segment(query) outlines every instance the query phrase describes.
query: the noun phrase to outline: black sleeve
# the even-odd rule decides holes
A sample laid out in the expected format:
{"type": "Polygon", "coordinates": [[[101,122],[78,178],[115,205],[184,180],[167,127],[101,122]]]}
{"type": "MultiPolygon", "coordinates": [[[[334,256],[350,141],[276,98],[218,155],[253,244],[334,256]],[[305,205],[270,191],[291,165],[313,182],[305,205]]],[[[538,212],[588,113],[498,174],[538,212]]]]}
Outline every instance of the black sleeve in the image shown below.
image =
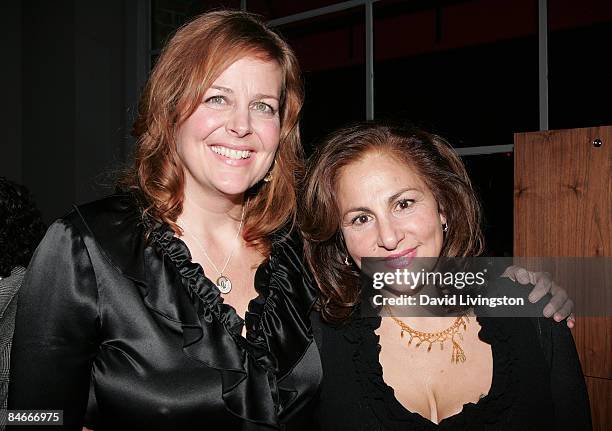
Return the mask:
{"type": "MultiPolygon", "coordinates": [[[[320,354],[321,362],[323,359],[323,322],[320,313],[314,309],[310,314],[310,319],[313,333],[314,341],[320,354]]],[[[325,380],[324,364],[322,361],[323,376],[317,395],[313,401],[313,408],[312,417],[313,421],[311,430],[322,430],[321,413],[321,394],[325,380]]]]}
{"type": "MultiPolygon", "coordinates": [[[[23,410],[64,410],[64,426],[57,429],[81,429],[88,396],[92,362],[97,348],[97,337],[99,324],[96,280],[88,253],[81,235],[75,227],[66,220],[59,220],[52,225],[35,253],[20,292],[11,357],[11,373],[9,387],[8,408],[23,410]]],[[[14,428],[21,430],[29,429],[20,425],[14,428]]]]}
{"type": "Polygon", "coordinates": [[[584,377],[574,341],[571,333],[564,321],[551,323],[551,392],[554,405],[555,425],[554,429],[592,430],[589,400],[584,377]]]}

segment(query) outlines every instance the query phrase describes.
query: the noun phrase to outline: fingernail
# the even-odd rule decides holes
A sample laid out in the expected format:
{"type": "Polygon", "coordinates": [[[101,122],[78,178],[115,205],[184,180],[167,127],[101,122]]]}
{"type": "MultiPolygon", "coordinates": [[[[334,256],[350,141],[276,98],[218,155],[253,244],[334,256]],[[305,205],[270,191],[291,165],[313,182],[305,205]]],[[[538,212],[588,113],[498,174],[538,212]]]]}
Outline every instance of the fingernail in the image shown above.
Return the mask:
{"type": "Polygon", "coordinates": [[[550,317],[553,313],[553,311],[552,306],[548,305],[544,307],[543,313],[545,317],[550,317]]]}
{"type": "Polygon", "coordinates": [[[530,295],[529,294],[528,299],[531,303],[535,303],[536,301],[536,299],[534,295],[530,295]]]}

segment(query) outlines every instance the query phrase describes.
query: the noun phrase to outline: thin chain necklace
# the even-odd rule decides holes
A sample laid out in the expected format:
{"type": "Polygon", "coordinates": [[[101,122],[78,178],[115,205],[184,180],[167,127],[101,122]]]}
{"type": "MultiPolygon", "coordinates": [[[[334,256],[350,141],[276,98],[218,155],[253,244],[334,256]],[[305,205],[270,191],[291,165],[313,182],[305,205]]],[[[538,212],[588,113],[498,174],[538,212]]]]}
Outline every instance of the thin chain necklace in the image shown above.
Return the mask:
{"type": "Polygon", "coordinates": [[[216,281],[216,284],[219,290],[222,294],[226,294],[230,292],[232,288],[232,282],[224,273],[233,255],[236,248],[236,242],[241,232],[243,226],[245,210],[245,205],[243,205],[241,219],[239,228],[234,239],[234,244],[221,270],[220,271],[207,253],[203,245],[197,237],[186,229],[184,228],[188,227],[184,222],[182,223],[184,231],[189,234],[196,243],[210,264],[219,276],[216,281]]]}
{"type": "Polygon", "coordinates": [[[443,350],[444,342],[450,339],[452,347],[451,363],[463,363],[466,359],[465,353],[454,336],[464,340],[460,330],[466,331],[469,320],[467,315],[458,316],[450,327],[442,331],[436,332],[424,332],[415,330],[394,315],[389,306],[383,306],[394,322],[401,328],[400,338],[404,338],[404,333],[407,333],[410,337],[408,344],[412,344],[413,339],[417,339],[416,347],[418,348],[423,342],[429,343],[427,351],[431,351],[433,343],[439,342],[441,350],[443,350]]]}

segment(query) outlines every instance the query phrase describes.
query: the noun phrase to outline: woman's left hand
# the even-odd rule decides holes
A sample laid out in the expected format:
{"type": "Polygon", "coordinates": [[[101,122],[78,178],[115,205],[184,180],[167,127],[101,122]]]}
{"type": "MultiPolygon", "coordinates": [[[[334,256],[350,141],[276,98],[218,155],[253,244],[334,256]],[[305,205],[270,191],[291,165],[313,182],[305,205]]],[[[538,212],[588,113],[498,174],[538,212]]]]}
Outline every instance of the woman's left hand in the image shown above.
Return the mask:
{"type": "Polygon", "coordinates": [[[548,304],[543,308],[544,316],[549,318],[553,317],[555,321],[559,322],[564,319],[570,329],[574,327],[575,322],[575,318],[572,312],[574,305],[573,301],[569,298],[567,292],[553,281],[550,274],[545,272],[537,272],[529,271],[519,266],[512,265],[508,267],[502,275],[502,277],[506,277],[521,284],[532,284],[535,286],[529,294],[529,301],[533,303],[537,302],[541,299],[549,292],[552,297],[548,304]]]}

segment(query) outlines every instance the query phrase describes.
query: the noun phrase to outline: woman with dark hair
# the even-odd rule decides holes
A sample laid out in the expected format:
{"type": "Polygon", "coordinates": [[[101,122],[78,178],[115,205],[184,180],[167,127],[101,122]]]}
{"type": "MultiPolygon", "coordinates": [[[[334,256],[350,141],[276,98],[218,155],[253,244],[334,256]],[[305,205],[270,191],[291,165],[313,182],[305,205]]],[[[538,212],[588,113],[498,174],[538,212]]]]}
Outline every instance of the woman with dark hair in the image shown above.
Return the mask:
{"type": "Polygon", "coordinates": [[[37,246],[44,235],[46,227],[38,210],[29,192],[25,187],[0,176],[0,277],[4,279],[10,276],[12,270],[19,268],[26,268],[37,246]]]}
{"type": "MultiPolygon", "coordinates": [[[[301,213],[306,257],[319,286],[321,316],[328,324],[317,324],[320,334],[318,338],[325,379],[322,384],[319,419],[322,429],[405,430],[496,430],[591,429],[590,416],[585,384],[572,337],[566,325],[541,318],[476,318],[466,306],[451,315],[430,315],[420,306],[420,312],[406,315],[387,307],[373,318],[362,312],[370,304],[364,304],[359,280],[364,258],[373,258],[392,267],[407,267],[418,258],[460,257],[477,256],[483,251],[483,240],[480,228],[480,207],[463,164],[451,146],[440,137],[415,129],[372,122],[361,124],[335,132],[323,143],[310,161],[301,213]]],[[[511,281],[497,280],[511,290],[516,288],[511,281]]],[[[386,293],[392,298],[399,298],[399,293],[393,289],[386,293]]],[[[430,287],[423,284],[411,293],[430,287]]]]}
{"type": "Polygon", "coordinates": [[[20,298],[13,351],[9,403],[11,409],[63,410],[63,429],[81,429],[91,387],[90,411],[95,412],[95,421],[85,424],[97,431],[122,428],[143,429],[269,429],[307,425],[308,405],[322,377],[308,316],[316,295],[303,263],[301,243],[293,226],[296,214],[296,176],[302,171],[303,155],[299,139],[298,118],[303,96],[298,63],[289,46],[256,17],[242,12],[218,11],[204,14],[179,29],[161,53],[145,89],[135,130],[138,140],[133,167],[120,181],[125,192],[79,207],[52,225],[32,261],[20,298]]]}
{"type": "MultiPolygon", "coordinates": [[[[27,189],[0,176],[0,411],[6,408],[6,399],[8,391],[10,353],[13,333],[18,291],[22,283],[25,272],[33,253],[44,234],[45,228],[40,212],[35,206],[27,189]]],[[[4,415],[0,414],[0,430],[4,424],[4,415]]]]}
{"type": "Polygon", "coordinates": [[[15,409],[64,410],[64,429],[80,429],[88,406],[87,426],[98,431],[121,428],[165,430],[201,427],[212,429],[309,429],[312,403],[323,375],[309,316],[317,292],[303,260],[301,240],[293,227],[296,216],[296,184],[302,173],[303,154],[299,139],[298,119],[303,97],[298,62],[287,44],[258,19],[243,12],[218,11],[204,14],[179,29],[160,55],[143,94],[135,130],[138,140],[133,168],[120,180],[125,192],[78,208],[52,225],[34,258],[20,298],[13,351],[9,407],[15,409]]]}

